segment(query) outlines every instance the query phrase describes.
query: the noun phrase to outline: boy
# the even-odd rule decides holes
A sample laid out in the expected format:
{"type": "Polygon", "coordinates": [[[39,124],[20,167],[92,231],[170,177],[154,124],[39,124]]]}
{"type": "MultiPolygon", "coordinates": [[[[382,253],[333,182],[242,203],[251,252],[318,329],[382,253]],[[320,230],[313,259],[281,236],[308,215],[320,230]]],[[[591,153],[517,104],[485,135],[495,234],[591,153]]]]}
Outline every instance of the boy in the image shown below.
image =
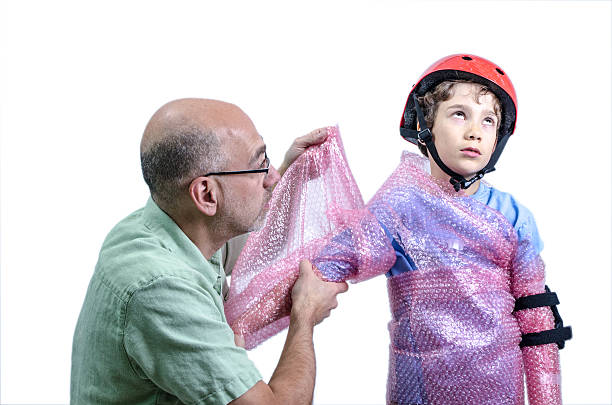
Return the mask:
{"type": "MultiPolygon", "coordinates": [[[[492,171],[516,123],[516,97],[513,86],[503,70],[485,59],[472,55],[451,55],[435,63],[421,77],[410,93],[400,125],[401,136],[418,145],[427,160],[405,151],[400,165],[367,206],[382,226],[394,249],[397,260],[387,274],[392,320],[389,325],[391,345],[387,397],[390,404],[523,404],[523,369],[525,373],[530,404],[561,404],[558,350],[571,335],[571,330],[563,325],[556,311],[557,296],[544,288],[544,266],[539,256],[542,246],[533,216],[509,194],[501,192],[480,180],[485,174],[492,171]]],[[[337,237],[313,262],[325,279],[350,280],[356,272],[354,266],[360,259],[351,258],[342,247],[354,244],[337,237]]]]}
{"type": "MultiPolygon", "coordinates": [[[[555,307],[559,300],[544,286],[544,265],[539,255],[542,246],[533,216],[509,194],[501,192],[480,180],[492,170],[516,124],[516,97],[513,86],[502,69],[485,59],[472,55],[451,55],[435,63],[423,74],[409,95],[400,126],[402,136],[419,147],[426,158],[404,151],[401,163],[363,210],[339,205],[342,210],[327,210],[336,236],[303,243],[301,248],[267,268],[242,298],[246,303],[254,296],[265,297],[251,309],[255,315],[226,316],[237,334],[259,334],[287,313],[289,302],[285,298],[295,276],[290,271],[297,256],[310,258],[323,279],[335,281],[361,281],[386,271],[392,318],[389,327],[391,343],[387,392],[387,402],[393,404],[496,404],[524,404],[523,373],[526,377],[530,405],[561,404],[558,350],[571,335],[570,328],[564,327],[555,307]]],[[[298,222],[282,221],[287,229],[311,229],[316,216],[297,213],[298,222]]],[[[281,239],[264,230],[260,241],[253,240],[251,251],[262,252],[281,239]]],[[[304,154],[316,164],[322,162],[341,163],[342,158],[326,159],[325,149],[304,154]]],[[[304,206],[304,191],[292,191],[292,183],[280,182],[278,188],[282,196],[295,195],[304,206]]],[[[330,150],[342,149],[333,130],[325,145],[330,150]]],[[[291,174],[308,173],[308,161],[302,159],[291,174]]],[[[269,216],[287,218],[287,209],[272,209],[269,216]]],[[[346,196],[336,190],[333,197],[339,201],[346,196]]],[[[257,261],[245,256],[244,264],[257,261]]],[[[330,176],[330,183],[343,183],[330,176]]]]}

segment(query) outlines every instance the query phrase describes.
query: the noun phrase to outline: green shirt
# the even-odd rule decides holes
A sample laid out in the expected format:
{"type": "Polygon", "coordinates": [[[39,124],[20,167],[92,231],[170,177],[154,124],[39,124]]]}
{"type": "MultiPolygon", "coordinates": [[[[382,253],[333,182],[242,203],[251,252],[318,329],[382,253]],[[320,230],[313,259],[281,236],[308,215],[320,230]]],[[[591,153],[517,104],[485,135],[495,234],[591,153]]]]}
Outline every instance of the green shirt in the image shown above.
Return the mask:
{"type": "Polygon", "coordinates": [[[235,346],[232,331],[226,321],[221,293],[225,277],[218,252],[208,261],[168,215],[150,198],[146,206],[119,222],[106,238],[78,320],[73,341],[71,380],[71,404],[225,404],[242,395],[262,378],[243,349],[235,346]]]}

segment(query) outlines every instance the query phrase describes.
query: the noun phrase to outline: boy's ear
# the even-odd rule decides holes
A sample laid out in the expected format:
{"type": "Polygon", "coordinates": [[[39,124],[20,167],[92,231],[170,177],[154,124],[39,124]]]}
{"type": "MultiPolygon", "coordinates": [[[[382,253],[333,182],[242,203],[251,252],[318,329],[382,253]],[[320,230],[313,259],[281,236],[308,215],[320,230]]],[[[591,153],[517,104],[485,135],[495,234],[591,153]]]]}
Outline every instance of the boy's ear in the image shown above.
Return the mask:
{"type": "Polygon", "coordinates": [[[189,196],[199,211],[206,215],[211,216],[215,216],[218,206],[217,207],[218,189],[216,182],[214,180],[207,177],[198,177],[191,182],[189,186],[189,196]]]}

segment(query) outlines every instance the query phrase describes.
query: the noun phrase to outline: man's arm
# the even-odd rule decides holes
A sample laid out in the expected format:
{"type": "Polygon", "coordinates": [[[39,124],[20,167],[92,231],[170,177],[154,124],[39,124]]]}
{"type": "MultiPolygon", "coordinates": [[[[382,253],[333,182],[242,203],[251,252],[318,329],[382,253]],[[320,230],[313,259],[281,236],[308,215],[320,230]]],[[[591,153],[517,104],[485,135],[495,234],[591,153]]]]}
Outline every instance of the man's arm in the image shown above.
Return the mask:
{"type": "Polygon", "coordinates": [[[311,404],[313,395],[316,369],[313,342],[313,327],[326,318],[337,305],[336,295],[346,291],[349,286],[345,283],[322,282],[314,273],[311,264],[307,261],[301,261],[300,266],[300,275],[292,290],[292,305],[289,328],[285,344],[278,364],[268,385],[261,381],[256,384],[242,396],[231,402],[232,405],[271,404],[311,404]]]}

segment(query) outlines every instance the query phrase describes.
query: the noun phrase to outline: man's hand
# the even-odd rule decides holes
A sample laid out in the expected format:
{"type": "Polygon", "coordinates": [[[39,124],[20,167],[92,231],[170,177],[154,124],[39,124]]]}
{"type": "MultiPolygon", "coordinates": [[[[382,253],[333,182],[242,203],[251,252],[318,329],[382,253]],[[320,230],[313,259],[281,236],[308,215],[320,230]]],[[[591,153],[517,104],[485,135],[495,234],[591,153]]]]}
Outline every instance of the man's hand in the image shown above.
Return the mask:
{"type": "Polygon", "coordinates": [[[285,155],[284,160],[278,170],[279,174],[282,176],[291,164],[310,146],[321,144],[327,137],[327,128],[323,127],[315,130],[303,136],[296,138],[293,143],[287,151],[285,155]]]}
{"type": "Polygon", "coordinates": [[[235,334],[234,335],[234,342],[237,347],[245,348],[245,339],[243,335],[235,334]]]}
{"type": "MultiPolygon", "coordinates": [[[[316,371],[314,350],[312,337],[314,325],[320,322],[330,314],[331,310],[337,306],[336,294],[347,291],[348,285],[344,283],[324,282],[316,276],[309,261],[303,260],[299,264],[300,274],[291,291],[292,300],[291,319],[284,348],[280,360],[268,384],[259,381],[244,394],[230,403],[232,405],[281,405],[308,404],[312,403],[316,371]]],[[[240,342],[236,334],[236,344],[240,342]]]]}
{"type": "Polygon", "coordinates": [[[300,271],[300,275],[293,288],[292,293],[292,301],[291,318],[297,320],[308,322],[309,326],[314,326],[330,315],[331,310],[337,307],[338,303],[336,298],[337,294],[342,293],[348,290],[348,285],[344,282],[339,283],[322,281],[316,276],[313,270],[312,265],[308,260],[302,260],[299,265],[300,271]]]}

